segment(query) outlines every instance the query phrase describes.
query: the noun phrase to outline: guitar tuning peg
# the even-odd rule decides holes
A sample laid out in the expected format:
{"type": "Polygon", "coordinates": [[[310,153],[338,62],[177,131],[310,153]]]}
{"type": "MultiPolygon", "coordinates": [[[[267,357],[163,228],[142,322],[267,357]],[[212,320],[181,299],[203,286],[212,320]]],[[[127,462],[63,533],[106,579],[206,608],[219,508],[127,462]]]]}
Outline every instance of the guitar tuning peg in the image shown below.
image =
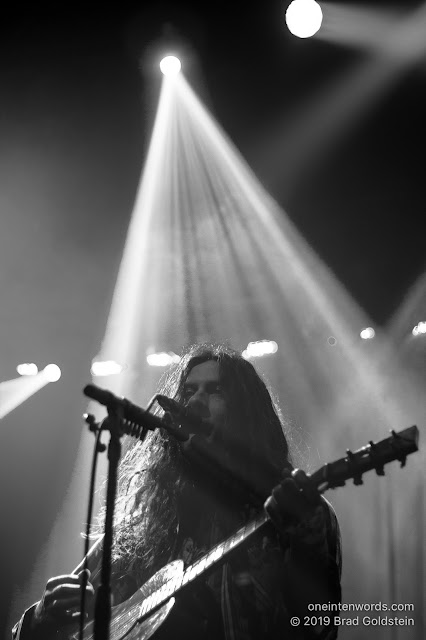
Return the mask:
{"type": "Polygon", "coordinates": [[[391,435],[392,437],[390,443],[391,448],[395,451],[395,459],[401,462],[400,468],[404,467],[406,464],[406,455],[400,452],[400,444],[403,439],[401,437],[395,430],[391,430],[391,435]]]}
{"type": "Polygon", "coordinates": [[[363,483],[362,476],[362,472],[361,472],[357,463],[356,457],[353,452],[348,449],[346,452],[347,454],[347,459],[350,469],[351,475],[353,478],[354,485],[362,485],[363,483]]]}
{"type": "Polygon", "coordinates": [[[371,439],[369,442],[370,448],[369,455],[374,464],[375,461],[377,463],[374,467],[376,474],[380,476],[384,476],[385,475],[383,462],[382,463],[377,451],[377,446],[371,439]]]}

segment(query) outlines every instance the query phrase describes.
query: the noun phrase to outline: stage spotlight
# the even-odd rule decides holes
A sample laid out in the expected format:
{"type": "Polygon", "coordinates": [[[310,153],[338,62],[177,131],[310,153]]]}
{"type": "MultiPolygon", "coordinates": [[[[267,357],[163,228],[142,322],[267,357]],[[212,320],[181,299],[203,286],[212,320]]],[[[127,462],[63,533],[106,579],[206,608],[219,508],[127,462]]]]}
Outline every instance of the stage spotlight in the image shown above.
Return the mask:
{"type": "Polygon", "coordinates": [[[105,376],[116,375],[122,372],[123,366],[116,362],[112,360],[106,361],[97,361],[93,362],[91,368],[91,372],[92,376],[105,376]]]}
{"type": "Polygon", "coordinates": [[[426,334],[426,321],[421,321],[413,328],[412,333],[415,337],[416,336],[423,334],[426,334]]]}
{"type": "Polygon", "coordinates": [[[37,375],[38,371],[38,366],[33,363],[23,363],[18,365],[16,369],[18,373],[22,376],[32,376],[37,375]]]}
{"type": "Polygon", "coordinates": [[[160,65],[160,69],[165,76],[176,76],[180,72],[181,68],[181,62],[177,57],[173,56],[166,56],[161,60],[160,65]]]}
{"type": "Polygon", "coordinates": [[[307,38],[312,36],[317,33],[321,26],[323,17],[322,11],[320,5],[314,0],[294,0],[288,7],[285,16],[288,29],[294,35],[300,38],[307,38]]]}
{"type": "Polygon", "coordinates": [[[172,352],[161,352],[159,353],[152,353],[147,355],[147,361],[150,366],[154,366],[165,367],[171,365],[172,363],[176,363],[180,361],[180,357],[172,352]]]}
{"type": "Polygon", "coordinates": [[[278,349],[278,344],[274,341],[263,340],[259,341],[251,342],[246,346],[248,347],[242,352],[242,355],[245,359],[261,357],[271,354],[276,353],[278,349]]]}
{"type": "Polygon", "coordinates": [[[44,368],[43,372],[48,380],[50,382],[54,382],[59,380],[61,376],[61,371],[59,367],[57,365],[53,364],[49,364],[44,368]]]}
{"type": "Polygon", "coordinates": [[[374,338],[375,334],[375,330],[373,328],[369,327],[367,327],[360,332],[360,337],[365,340],[368,340],[374,338]]]}

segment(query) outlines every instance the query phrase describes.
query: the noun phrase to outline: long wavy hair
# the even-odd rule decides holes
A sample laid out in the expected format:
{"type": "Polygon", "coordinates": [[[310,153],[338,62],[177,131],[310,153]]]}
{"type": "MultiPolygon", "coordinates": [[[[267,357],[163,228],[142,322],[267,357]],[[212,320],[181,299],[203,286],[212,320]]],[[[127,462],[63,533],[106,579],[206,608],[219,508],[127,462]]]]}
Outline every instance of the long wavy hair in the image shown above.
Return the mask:
{"type": "MultiPolygon", "coordinates": [[[[244,500],[241,494],[229,492],[219,483],[214,483],[216,496],[211,495],[212,489],[201,483],[202,495],[200,499],[200,470],[186,460],[178,443],[164,429],[149,433],[144,442],[132,441],[120,463],[115,514],[115,535],[113,558],[128,561],[129,566],[136,561],[148,575],[170,560],[174,552],[181,512],[180,507],[185,501],[199,498],[198,507],[205,508],[204,516],[208,519],[210,499],[239,502],[244,500]]],[[[226,401],[228,431],[236,436],[235,449],[242,451],[240,462],[236,464],[237,469],[244,469],[246,479],[251,483],[253,491],[264,501],[274,485],[278,483],[283,468],[291,466],[289,450],[279,409],[265,383],[251,363],[234,350],[224,345],[203,344],[191,346],[163,378],[160,392],[183,403],[183,386],[189,373],[195,366],[210,360],[218,361],[220,383],[226,401]]]]}

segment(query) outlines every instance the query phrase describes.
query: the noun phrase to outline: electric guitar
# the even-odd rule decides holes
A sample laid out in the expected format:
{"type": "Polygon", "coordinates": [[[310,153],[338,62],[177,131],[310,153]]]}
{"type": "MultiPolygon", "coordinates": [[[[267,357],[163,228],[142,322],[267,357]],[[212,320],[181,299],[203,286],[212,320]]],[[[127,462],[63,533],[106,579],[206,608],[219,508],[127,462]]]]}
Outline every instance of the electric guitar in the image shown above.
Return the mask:
{"type": "MultiPolygon", "coordinates": [[[[214,546],[207,554],[185,569],[182,559],[172,562],[161,569],[130,598],[121,604],[112,608],[110,628],[110,640],[148,640],[158,629],[169,614],[175,602],[175,597],[196,580],[221,564],[229,554],[265,525],[270,519],[263,513],[238,530],[234,535],[214,546]]],[[[399,432],[391,432],[391,436],[377,443],[372,442],[355,452],[348,451],[345,457],[325,465],[308,477],[319,493],[344,485],[347,479],[353,479],[356,485],[362,484],[362,474],[375,468],[377,475],[384,475],[384,465],[394,460],[399,460],[404,467],[408,455],[418,450],[418,428],[413,426],[399,432]]],[[[84,628],[84,640],[93,640],[94,621],[90,621],[84,628]]],[[[67,640],[78,640],[79,632],[66,634],[67,640]]],[[[297,482],[297,471],[295,477],[297,482]]]]}

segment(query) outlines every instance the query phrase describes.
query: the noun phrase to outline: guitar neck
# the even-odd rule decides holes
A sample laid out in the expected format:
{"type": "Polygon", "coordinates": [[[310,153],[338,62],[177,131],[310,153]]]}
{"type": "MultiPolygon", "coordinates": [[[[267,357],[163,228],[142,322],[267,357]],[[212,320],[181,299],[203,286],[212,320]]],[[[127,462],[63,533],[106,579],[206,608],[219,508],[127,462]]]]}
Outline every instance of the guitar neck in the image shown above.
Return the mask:
{"type": "Polygon", "coordinates": [[[197,578],[201,574],[206,572],[224,560],[224,558],[247,540],[251,536],[264,526],[270,520],[264,512],[256,518],[252,520],[244,526],[239,529],[236,533],[229,538],[216,545],[203,557],[191,565],[185,570],[182,582],[182,586],[188,584],[197,578]]]}

